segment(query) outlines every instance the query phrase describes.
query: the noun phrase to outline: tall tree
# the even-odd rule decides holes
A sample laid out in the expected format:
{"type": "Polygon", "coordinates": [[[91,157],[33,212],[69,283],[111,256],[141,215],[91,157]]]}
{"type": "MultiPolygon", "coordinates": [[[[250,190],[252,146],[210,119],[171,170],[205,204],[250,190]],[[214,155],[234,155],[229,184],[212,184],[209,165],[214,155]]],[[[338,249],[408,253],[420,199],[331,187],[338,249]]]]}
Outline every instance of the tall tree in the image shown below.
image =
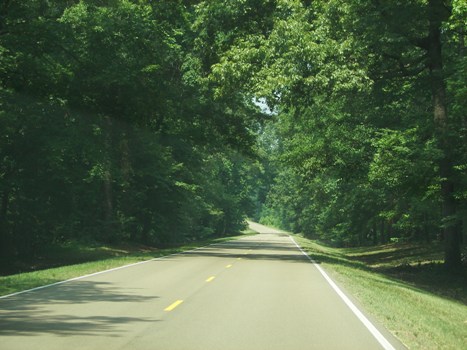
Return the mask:
{"type": "MultiPolygon", "coordinates": [[[[447,266],[454,267],[460,264],[459,207],[466,207],[458,202],[466,188],[461,175],[466,156],[462,155],[465,116],[449,118],[449,103],[455,107],[460,101],[458,93],[450,89],[451,99],[446,98],[446,82],[460,82],[458,72],[462,72],[463,61],[455,58],[459,53],[452,50],[453,43],[460,42],[459,23],[464,23],[465,15],[459,2],[434,1],[424,2],[415,0],[394,4],[382,4],[376,1],[277,1],[273,12],[267,12],[273,25],[267,33],[253,30],[232,41],[219,63],[214,66],[212,75],[219,83],[219,93],[228,93],[230,88],[244,88],[276,107],[278,133],[280,140],[279,157],[284,168],[283,173],[298,177],[303,192],[291,192],[299,198],[303,194],[309,198],[297,207],[303,215],[290,215],[285,221],[305,230],[354,244],[387,240],[393,235],[405,239],[434,239],[440,229],[444,230],[447,266]],[[299,224],[305,214],[310,217],[305,227],[299,224]],[[440,202],[443,207],[443,216],[438,215],[440,202]],[[447,56],[450,65],[442,66],[447,56]],[[456,16],[450,17],[451,7],[456,16]],[[449,51],[442,51],[442,47],[448,47],[449,51]]],[[[280,196],[276,196],[275,207],[280,207],[280,196]]],[[[286,186],[285,176],[277,179],[286,186]]],[[[284,196],[283,207],[289,208],[284,196]]]]}
{"type": "Polygon", "coordinates": [[[454,195],[453,162],[451,149],[452,145],[450,141],[452,134],[450,130],[453,126],[449,119],[446,97],[445,75],[443,65],[442,42],[442,36],[441,32],[443,23],[450,18],[450,10],[444,0],[429,0],[428,5],[428,11],[429,27],[427,49],[429,59],[430,81],[433,103],[433,113],[439,145],[443,153],[439,165],[439,169],[441,180],[441,192],[443,207],[443,218],[445,249],[445,262],[448,267],[455,268],[461,265],[460,245],[461,239],[461,235],[458,215],[454,195]]]}
{"type": "Polygon", "coordinates": [[[248,162],[238,160],[238,153],[251,154],[254,141],[255,107],[238,96],[217,100],[213,99],[214,91],[196,65],[193,48],[198,45],[191,27],[196,18],[195,1],[163,1],[97,0],[54,2],[38,0],[28,0],[21,2],[3,2],[0,8],[0,124],[5,132],[0,138],[0,222],[2,245],[6,252],[31,253],[41,245],[72,239],[86,239],[112,242],[126,240],[163,245],[213,234],[226,234],[241,227],[246,212],[244,174],[232,170],[231,161],[241,168],[248,162]],[[219,182],[218,177],[225,172],[231,181],[219,182]],[[217,183],[218,195],[210,188],[213,183],[217,183]]]}

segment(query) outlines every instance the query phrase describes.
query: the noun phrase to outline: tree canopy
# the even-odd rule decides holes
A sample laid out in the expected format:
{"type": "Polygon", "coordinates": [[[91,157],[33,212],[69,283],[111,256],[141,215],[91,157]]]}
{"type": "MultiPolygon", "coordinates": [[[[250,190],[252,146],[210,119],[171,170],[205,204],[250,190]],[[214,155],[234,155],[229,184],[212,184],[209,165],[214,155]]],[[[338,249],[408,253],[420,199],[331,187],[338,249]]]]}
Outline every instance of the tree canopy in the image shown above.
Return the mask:
{"type": "Polygon", "coordinates": [[[387,3],[374,0],[249,0],[171,1],[128,0],[4,1],[0,6],[0,204],[0,243],[3,254],[32,254],[39,245],[75,239],[115,242],[127,240],[160,246],[241,230],[246,216],[340,245],[362,245],[401,240],[445,240],[447,266],[454,268],[461,265],[461,243],[467,227],[467,65],[466,50],[467,6],[464,0],[413,0],[387,3]]]}
{"type": "Polygon", "coordinates": [[[219,94],[228,94],[233,90],[243,89],[264,100],[274,111],[272,118],[278,146],[268,150],[276,172],[261,218],[266,222],[324,239],[339,245],[358,245],[409,239],[430,241],[443,238],[446,249],[446,265],[453,267],[461,264],[460,244],[466,224],[466,131],[465,98],[465,43],[466,5],[460,1],[411,1],[383,4],[376,1],[334,1],[276,1],[274,12],[269,11],[270,1],[238,1],[238,7],[259,6],[270,19],[262,18],[262,23],[272,24],[265,30],[261,27],[235,39],[211,72],[219,94]]]}

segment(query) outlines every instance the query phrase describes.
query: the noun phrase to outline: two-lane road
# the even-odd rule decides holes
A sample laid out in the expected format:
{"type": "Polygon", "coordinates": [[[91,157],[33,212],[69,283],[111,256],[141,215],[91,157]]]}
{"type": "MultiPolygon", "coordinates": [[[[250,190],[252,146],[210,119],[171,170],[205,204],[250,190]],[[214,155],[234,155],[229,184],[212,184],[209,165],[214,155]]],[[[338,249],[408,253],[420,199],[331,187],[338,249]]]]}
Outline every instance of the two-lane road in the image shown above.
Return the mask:
{"type": "MultiPolygon", "coordinates": [[[[268,350],[281,349],[384,349],[382,345],[340,297],[310,260],[302,253],[289,236],[257,224],[251,224],[261,234],[207,247],[38,290],[0,299],[0,350],[109,349],[130,349],[173,350],[184,349],[217,350],[221,349],[268,350]]],[[[396,350],[402,346],[383,331],[396,350]]]]}

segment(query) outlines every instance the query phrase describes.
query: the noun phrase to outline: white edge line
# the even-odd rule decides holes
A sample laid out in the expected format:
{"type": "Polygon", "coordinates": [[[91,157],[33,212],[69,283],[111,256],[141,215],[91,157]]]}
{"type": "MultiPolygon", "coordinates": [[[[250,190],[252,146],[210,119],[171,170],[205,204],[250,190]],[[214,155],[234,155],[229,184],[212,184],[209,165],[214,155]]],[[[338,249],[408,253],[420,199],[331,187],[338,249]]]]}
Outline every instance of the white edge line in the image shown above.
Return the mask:
{"type": "Polygon", "coordinates": [[[17,292],[2,296],[0,296],[0,299],[3,299],[22,294],[39,290],[59,285],[78,280],[106,273],[112,272],[118,270],[123,269],[134,266],[147,263],[152,261],[161,260],[173,256],[179,255],[197,250],[208,247],[212,245],[217,244],[215,243],[189,250],[176,253],[156,258],[154,258],[142,261],[105,270],[65,280],[25,290],[17,292]]]}
{"type": "Polygon", "coordinates": [[[344,293],[335,283],[321,267],[300,247],[292,236],[289,236],[292,241],[296,246],[313,264],[334,290],[345,303],[357,317],[377,340],[385,350],[396,350],[392,345],[381,333],[355,305],[344,293]]]}

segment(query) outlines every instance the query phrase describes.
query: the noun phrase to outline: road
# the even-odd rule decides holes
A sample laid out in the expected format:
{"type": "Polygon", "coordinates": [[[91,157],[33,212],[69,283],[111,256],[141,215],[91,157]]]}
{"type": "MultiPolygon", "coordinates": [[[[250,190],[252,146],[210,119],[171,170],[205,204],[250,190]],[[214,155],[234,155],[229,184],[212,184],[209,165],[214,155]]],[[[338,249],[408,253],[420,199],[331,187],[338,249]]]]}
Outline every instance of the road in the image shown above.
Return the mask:
{"type": "MultiPolygon", "coordinates": [[[[307,349],[383,349],[383,347],[338,295],[315,266],[299,249],[288,235],[263,226],[251,224],[260,234],[195,250],[38,290],[0,299],[0,350],[106,349],[201,350],[240,349],[244,350],[307,349]]],[[[383,330],[381,331],[397,350],[402,346],[383,330]]]]}

